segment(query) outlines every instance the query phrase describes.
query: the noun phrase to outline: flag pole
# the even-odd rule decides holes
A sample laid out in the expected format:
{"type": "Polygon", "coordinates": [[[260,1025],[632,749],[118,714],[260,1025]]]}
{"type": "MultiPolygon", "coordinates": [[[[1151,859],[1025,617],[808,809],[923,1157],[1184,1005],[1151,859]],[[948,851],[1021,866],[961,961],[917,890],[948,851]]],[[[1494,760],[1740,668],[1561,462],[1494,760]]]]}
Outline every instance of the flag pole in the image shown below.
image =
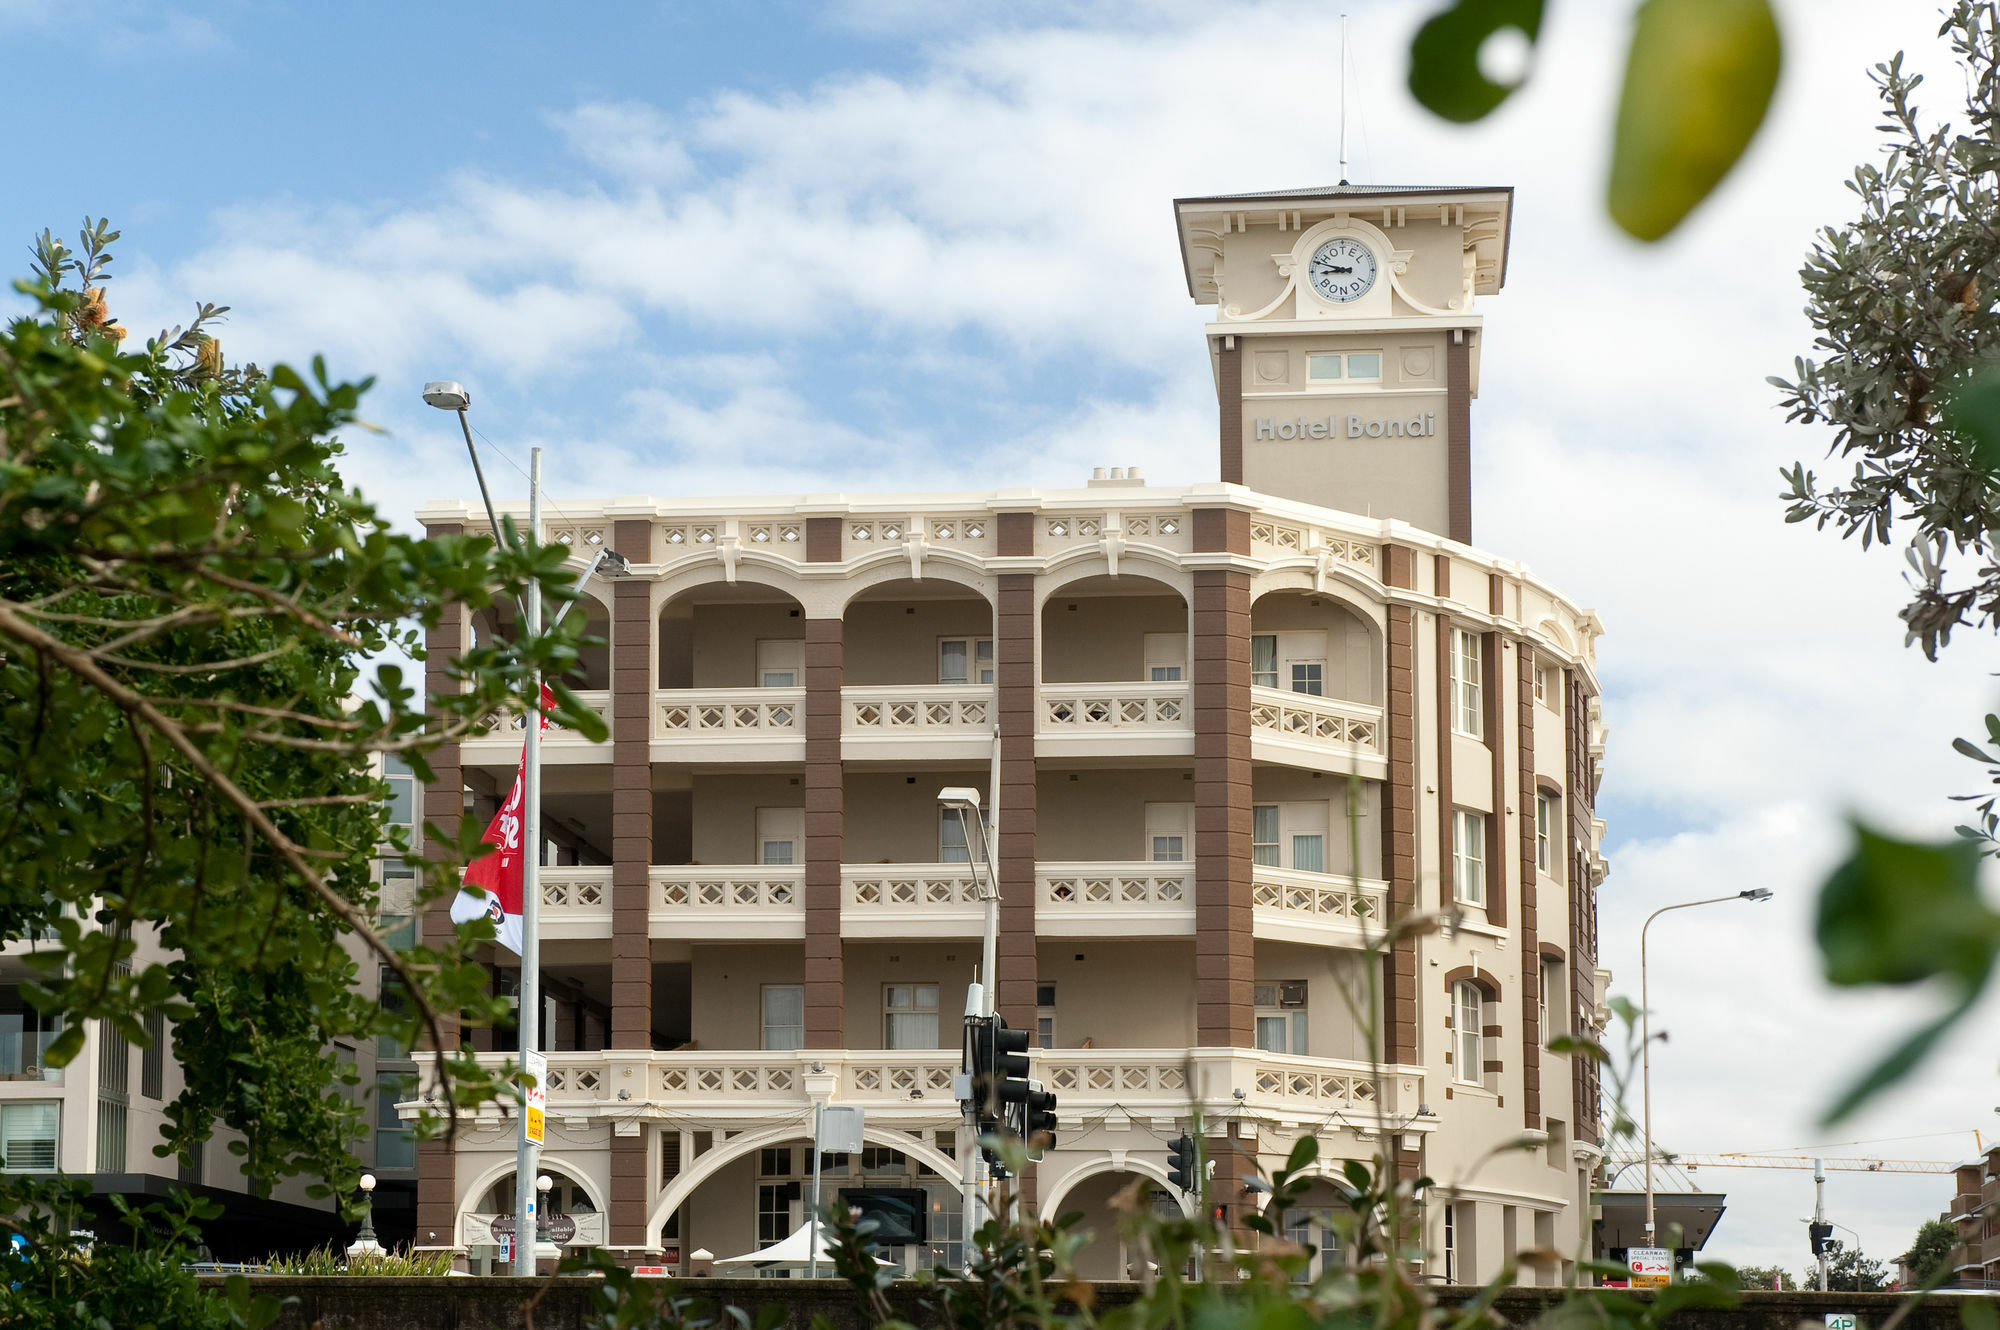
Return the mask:
{"type": "MultiPolygon", "coordinates": [[[[532,703],[526,718],[522,822],[522,929],[517,1016],[521,1062],[525,1071],[531,1052],[539,1052],[540,1001],[539,936],[541,829],[541,675],[532,670],[526,684],[532,703]]],[[[519,1118],[516,1172],[515,1274],[532,1277],[536,1272],[538,1143],[531,1135],[525,1095],[519,1118]]],[[[531,551],[541,544],[541,448],[531,449],[528,540],[531,551]]],[[[525,630],[531,638],[541,632],[542,598],[538,581],[529,581],[525,630]]]]}

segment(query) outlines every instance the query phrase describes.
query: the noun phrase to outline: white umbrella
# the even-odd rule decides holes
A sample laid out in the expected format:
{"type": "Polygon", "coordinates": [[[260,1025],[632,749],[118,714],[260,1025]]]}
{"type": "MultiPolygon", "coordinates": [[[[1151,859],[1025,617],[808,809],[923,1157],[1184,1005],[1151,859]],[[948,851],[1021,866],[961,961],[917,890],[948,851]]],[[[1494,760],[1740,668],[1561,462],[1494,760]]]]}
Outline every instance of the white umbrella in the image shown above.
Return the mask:
{"type": "MultiPolygon", "coordinates": [[[[778,1243],[758,1251],[714,1261],[714,1267],[745,1266],[760,1268],[805,1268],[812,1264],[812,1226],[809,1222],[778,1243]]],[[[826,1225],[820,1225],[818,1263],[831,1274],[834,1267],[827,1243],[828,1231],[826,1225]]],[[[879,1265],[890,1263],[877,1258],[879,1265]]]]}

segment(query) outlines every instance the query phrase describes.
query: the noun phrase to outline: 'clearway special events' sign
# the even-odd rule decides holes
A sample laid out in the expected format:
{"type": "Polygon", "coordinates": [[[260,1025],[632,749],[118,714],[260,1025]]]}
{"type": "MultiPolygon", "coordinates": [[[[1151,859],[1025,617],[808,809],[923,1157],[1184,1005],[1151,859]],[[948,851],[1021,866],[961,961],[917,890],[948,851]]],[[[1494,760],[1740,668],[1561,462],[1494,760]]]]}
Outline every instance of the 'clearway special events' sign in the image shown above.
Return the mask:
{"type": "Polygon", "coordinates": [[[1289,419],[1257,417],[1252,420],[1253,441],[1286,441],[1306,439],[1408,437],[1435,437],[1437,433],[1437,412],[1423,412],[1404,418],[1365,418],[1358,414],[1330,414],[1323,417],[1300,416],[1289,419]]]}
{"type": "Polygon", "coordinates": [[[1672,1257],[1670,1250],[1654,1247],[1633,1247],[1628,1249],[1628,1268],[1631,1274],[1631,1285],[1636,1288],[1665,1286],[1671,1281],[1672,1257]]]}

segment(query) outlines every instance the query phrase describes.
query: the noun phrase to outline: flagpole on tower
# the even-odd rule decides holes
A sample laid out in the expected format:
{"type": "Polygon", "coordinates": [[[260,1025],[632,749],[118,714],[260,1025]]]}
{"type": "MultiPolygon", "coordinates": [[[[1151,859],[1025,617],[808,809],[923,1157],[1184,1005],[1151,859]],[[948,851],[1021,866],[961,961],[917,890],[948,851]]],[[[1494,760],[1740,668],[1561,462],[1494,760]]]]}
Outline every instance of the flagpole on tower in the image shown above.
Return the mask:
{"type": "MultiPolygon", "coordinates": [[[[539,932],[541,833],[541,758],[542,684],[539,670],[532,670],[526,683],[532,704],[526,718],[522,844],[522,931],[517,1016],[521,1062],[525,1073],[533,1053],[540,1053],[539,932]]],[[[515,1188],[516,1231],[514,1236],[515,1274],[532,1277],[536,1272],[539,1131],[524,1099],[519,1118],[515,1188]]],[[[531,449],[529,510],[527,537],[531,550],[541,544],[541,448],[531,449]]],[[[529,581],[525,630],[530,639],[541,634],[542,598],[538,581],[529,581]]]]}
{"type": "Polygon", "coordinates": [[[1339,185],[1348,185],[1347,118],[1347,87],[1348,57],[1347,16],[1344,12],[1341,16],[1341,46],[1339,84],[1339,185]]]}

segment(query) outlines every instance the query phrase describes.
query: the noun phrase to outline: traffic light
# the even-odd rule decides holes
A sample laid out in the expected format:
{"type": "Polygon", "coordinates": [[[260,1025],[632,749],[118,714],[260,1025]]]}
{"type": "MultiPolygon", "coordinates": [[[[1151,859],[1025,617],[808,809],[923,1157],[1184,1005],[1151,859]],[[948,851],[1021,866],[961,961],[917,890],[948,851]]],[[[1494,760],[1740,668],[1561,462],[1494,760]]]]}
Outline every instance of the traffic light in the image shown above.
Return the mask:
{"type": "Polygon", "coordinates": [[[1189,1135],[1183,1134],[1169,1144],[1168,1157],[1169,1185],[1184,1193],[1193,1193],[1197,1188],[1198,1174],[1194,1142],[1189,1135]]]}
{"type": "Polygon", "coordinates": [[[1057,1097],[1054,1093],[1043,1088],[1039,1081],[1031,1081],[1029,1091],[1021,1112],[1022,1138],[1027,1143],[1031,1157],[1039,1158],[1042,1151],[1055,1146],[1058,1122],[1056,1112],[1057,1097]]]}
{"type": "Polygon", "coordinates": [[[995,1116],[1007,1118],[1009,1107],[1026,1103],[1030,1094],[1028,1049],[1029,1033],[1025,1030],[1011,1030],[1004,1019],[996,1016],[993,1020],[992,1039],[993,1056],[985,1089],[975,1077],[974,1096],[992,1109],[995,1116]]]}
{"type": "Polygon", "coordinates": [[[1809,1236],[1811,1251],[1814,1256],[1818,1257],[1824,1254],[1832,1235],[1833,1227],[1830,1223],[1815,1223],[1809,1223],[1809,1236]]]}

